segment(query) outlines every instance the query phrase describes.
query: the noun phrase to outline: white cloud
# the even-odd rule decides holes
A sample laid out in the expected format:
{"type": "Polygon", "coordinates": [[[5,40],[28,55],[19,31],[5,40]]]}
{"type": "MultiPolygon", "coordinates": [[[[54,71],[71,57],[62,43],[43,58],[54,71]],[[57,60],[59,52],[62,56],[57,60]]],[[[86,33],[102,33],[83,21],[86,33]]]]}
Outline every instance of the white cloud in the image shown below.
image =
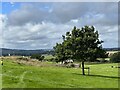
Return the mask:
{"type": "Polygon", "coordinates": [[[30,23],[28,23],[22,26],[10,26],[6,27],[4,31],[3,32],[3,36],[4,40],[3,38],[4,47],[14,48],[25,49],[31,49],[35,48],[33,49],[48,48],[52,48],[56,43],[57,42],[61,42],[62,40],[62,34],[65,34],[65,32],[70,30],[72,28],[67,25],[61,24],[56,24],[58,25],[51,23],[47,22],[43,22],[43,23],[34,24],[30,23]]]}
{"type": "Polygon", "coordinates": [[[21,8],[13,11],[11,11],[11,13],[7,15],[0,15],[0,24],[2,28],[2,31],[0,35],[4,37],[3,38],[1,41],[3,40],[4,47],[10,48],[27,49],[35,49],[48,48],[52,48],[56,43],[57,42],[61,42],[62,40],[62,35],[66,34],[64,33],[71,30],[72,30],[73,26],[77,26],[79,28],[85,25],[92,25],[96,27],[100,34],[100,39],[104,41],[105,41],[103,45],[105,47],[117,47],[118,39],[118,34],[117,17],[117,13],[116,6],[114,6],[118,4],[112,3],[104,3],[99,5],[99,3],[95,3],[95,5],[92,5],[92,3],[55,3],[50,6],[44,7],[44,9],[41,9],[41,7],[38,7],[42,4],[41,3],[39,4],[22,4],[21,8]],[[105,8],[106,8],[104,12],[104,10],[101,10],[105,8]],[[67,8],[62,8],[65,7],[67,8]]]}
{"type": "Polygon", "coordinates": [[[3,43],[2,44],[3,39],[2,35],[3,37],[3,33],[2,33],[7,23],[7,16],[2,14],[0,14],[0,47],[2,47],[3,43]]]}
{"type": "Polygon", "coordinates": [[[116,47],[118,47],[118,26],[116,25],[114,26],[104,26],[98,27],[98,28],[100,35],[100,39],[104,41],[103,46],[107,48],[116,47]]]}

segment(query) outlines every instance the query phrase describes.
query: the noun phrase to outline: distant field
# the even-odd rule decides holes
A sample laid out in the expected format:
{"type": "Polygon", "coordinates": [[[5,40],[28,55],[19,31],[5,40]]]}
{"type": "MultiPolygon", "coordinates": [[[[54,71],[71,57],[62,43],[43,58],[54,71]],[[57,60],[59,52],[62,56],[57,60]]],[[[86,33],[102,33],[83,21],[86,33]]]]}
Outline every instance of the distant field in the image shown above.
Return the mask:
{"type": "Polygon", "coordinates": [[[2,66],[2,87],[5,88],[118,88],[118,68],[111,68],[111,66],[118,66],[118,64],[117,63],[99,64],[87,64],[86,67],[90,67],[90,75],[87,75],[87,70],[85,70],[86,74],[85,76],[82,75],[81,70],[79,67],[78,69],[72,68],[58,67],[54,65],[56,63],[49,62],[51,63],[45,62],[38,62],[40,63],[47,64],[44,66],[33,66],[16,63],[14,60],[10,59],[4,59],[4,66],[2,66]]]}
{"type": "Polygon", "coordinates": [[[115,53],[119,52],[117,51],[107,51],[109,57],[115,53]]]}
{"type": "Polygon", "coordinates": [[[107,51],[107,53],[117,53],[119,51],[107,51]]]}

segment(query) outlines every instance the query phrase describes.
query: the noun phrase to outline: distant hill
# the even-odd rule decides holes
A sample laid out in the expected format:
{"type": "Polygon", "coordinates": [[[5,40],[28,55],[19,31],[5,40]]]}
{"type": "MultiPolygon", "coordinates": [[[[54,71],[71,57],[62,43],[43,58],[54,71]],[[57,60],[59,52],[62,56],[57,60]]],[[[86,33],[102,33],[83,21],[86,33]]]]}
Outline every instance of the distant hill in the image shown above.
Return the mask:
{"type": "MultiPolygon", "coordinates": [[[[52,49],[46,49],[32,50],[24,50],[14,49],[0,48],[0,54],[1,52],[3,56],[8,56],[9,54],[12,55],[18,55],[22,56],[20,55],[25,56],[29,56],[33,54],[52,54],[53,55],[54,54],[54,50],[52,49]]],[[[120,50],[120,48],[103,48],[107,51],[116,51],[120,50]]]]}
{"type": "Polygon", "coordinates": [[[19,55],[22,56],[20,55],[25,56],[29,56],[33,54],[53,54],[53,50],[51,49],[47,49],[33,50],[24,50],[14,49],[0,48],[0,53],[1,51],[3,56],[8,56],[9,54],[12,55],[19,55]]]}
{"type": "Polygon", "coordinates": [[[107,51],[119,51],[120,49],[120,48],[103,48],[107,51]]]}

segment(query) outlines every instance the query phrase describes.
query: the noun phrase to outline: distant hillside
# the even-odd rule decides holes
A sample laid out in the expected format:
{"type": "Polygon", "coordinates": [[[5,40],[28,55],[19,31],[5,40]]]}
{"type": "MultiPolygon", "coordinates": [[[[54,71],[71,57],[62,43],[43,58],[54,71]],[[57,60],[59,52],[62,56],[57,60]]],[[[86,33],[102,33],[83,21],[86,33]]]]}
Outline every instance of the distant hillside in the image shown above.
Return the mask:
{"type": "MultiPolygon", "coordinates": [[[[16,55],[29,56],[33,54],[52,54],[53,55],[54,53],[53,49],[46,49],[32,50],[24,50],[14,49],[0,48],[0,54],[1,52],[3,56],[8,56],[9,54],[12,55],[16,55]]],[[[103,48],[107,51],[116,51],[120,50],[120,48],[103,48]]]]}
{"type": "Polygon", "coordinates": [[[23,56],[29,56],[33,54],[53,54],[53,50],[51,49],[47,49],[33,50],[23,50],[15,49],[11,49],[1,48],[1,50],[0,51],[1,51],[3,56],[8,56],[9,54],[12,55],[23,55],[21,56],[25,55],[23,56]]]}
{"type": "Polygon", "coordinates": [[[120,49],[120,48],[103,48],[107,51],[119,51],[120,49]]]}

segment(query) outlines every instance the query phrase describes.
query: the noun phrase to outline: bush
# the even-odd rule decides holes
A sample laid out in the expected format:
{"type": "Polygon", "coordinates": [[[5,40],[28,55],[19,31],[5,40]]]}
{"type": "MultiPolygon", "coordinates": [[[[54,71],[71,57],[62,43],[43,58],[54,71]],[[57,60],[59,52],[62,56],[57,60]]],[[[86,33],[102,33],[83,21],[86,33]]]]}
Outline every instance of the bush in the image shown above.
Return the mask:
{"type": "Polygon", "coordinates": [[[34,54],[30,56],[32,57],[30,58],[35,59],[39,59],[37,60],[42,61],[44,58],[45,57],[40,54],[34,54]]]}
{"type": "Polygon", "coordinates": [[[29,61],[29,59],[24,57],[20,57],[16,59],[22,60],[29,61]]]}
{"type": "Polygon", "coordinates": [[[118,53],[114,53],[110,58],[110,62],[117,63],[119,63],[120,61],[120,52],[116,52],[118,53]]]}
{"type": "Polygon", "coordinates": [[[56,61],[55,58],[51,58],[50,61],[55,62],[56,61]]]}

